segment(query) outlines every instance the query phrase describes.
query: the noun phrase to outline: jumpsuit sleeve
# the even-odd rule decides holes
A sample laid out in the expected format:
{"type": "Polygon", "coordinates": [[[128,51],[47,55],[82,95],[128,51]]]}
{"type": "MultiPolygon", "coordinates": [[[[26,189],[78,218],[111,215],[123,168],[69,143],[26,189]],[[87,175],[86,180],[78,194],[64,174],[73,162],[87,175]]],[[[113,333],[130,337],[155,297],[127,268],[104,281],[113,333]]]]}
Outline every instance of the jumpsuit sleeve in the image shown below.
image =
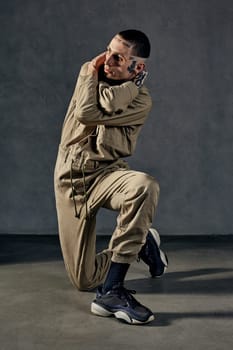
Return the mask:
{"type": "Polygon", "coordinates": [[[138,89],[135,84],[131,81],[126,82],[120,85],[110,86],[106,83],[101,81],[98,86],[98,101],[102,109],[111,115],[115,112],[119,113],[125,111],[130,103],[135,99],[138,94],[138,89]]]}
{"type": "Polygon", "coordinates": [[[102,85],[101,96],[100,100],[103,106],[100,105],[99,96],[99,92],[98,79],[91,74],[87,74],[87,68],[88,62],[82,66],[73,97],[75,105],[75,118],[82,124],[91,126],[96,125],[122,126],[129,125],[140,125],[144,124],[146,118],[151,108],[152,104],[151,98],[148,91],[145,87],[138,89],[134,83],[130,82],[124,83],[122,87],[118,86],[114,89],[113,87],[107,89],[106,85],[102,85]]]}

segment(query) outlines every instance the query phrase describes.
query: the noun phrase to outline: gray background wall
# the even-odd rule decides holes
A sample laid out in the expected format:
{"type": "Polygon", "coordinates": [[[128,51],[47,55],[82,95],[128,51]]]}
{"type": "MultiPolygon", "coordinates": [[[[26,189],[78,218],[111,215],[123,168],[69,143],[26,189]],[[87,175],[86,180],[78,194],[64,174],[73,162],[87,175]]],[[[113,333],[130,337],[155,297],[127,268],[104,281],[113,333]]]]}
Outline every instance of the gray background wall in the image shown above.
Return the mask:
{"type": "MultiPolygon", "coordinates": [[[[57,234],[57,228],[53,189],[53,171],[63,118],[72,93],[80,65],[104,50],[111,37],[120,30],[131,28],[141,29],[149,35],[152,45],[152,53],[148,68],[150,73],[147,84],[150,88],[154,104],[153,109],[140,137],[135,155],[129,161],[132,167],[149,172],[157,178],[161,187],[160,205],[154,223],[162,234],[232,234],[232,184],[233,164],[232,160],[233,64],[233,2],[229,0],[117,0],[113,1],[101,0],[0,0],[0,122],[1,177],[0,184],[1,193],[0,208],[0,233],[16,233],[57,234]]],[[[115,216],[104,211],[99,214],[98,233],[111,233],[115,216]]]]}

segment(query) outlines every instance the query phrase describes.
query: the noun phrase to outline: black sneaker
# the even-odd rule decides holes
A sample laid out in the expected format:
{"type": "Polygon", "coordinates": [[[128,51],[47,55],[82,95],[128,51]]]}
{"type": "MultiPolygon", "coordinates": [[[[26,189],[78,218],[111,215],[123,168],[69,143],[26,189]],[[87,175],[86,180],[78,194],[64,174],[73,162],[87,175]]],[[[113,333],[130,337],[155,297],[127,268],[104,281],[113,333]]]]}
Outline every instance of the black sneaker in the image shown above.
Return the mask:
{"type": "Polygon", "coordinates": [[[161,277],[165,272],[168,266],[168,259],[166,255],[160,248],[160,237],[158,233],[155,229],[151,228],[148,233],[147,235],[146,242],[142,248],[138,255],[140,261],[141,258],[149,267],[149,270],[151,274],[152,277],[161,277]]]}
{"type": "Polygon", "coordinates": [[[121,285],[116,285],[111,290],[104,294],[100,286],[97,291],[96,298],[91,305],[91,312],[96,315],[106,317],[114,315],[118,319],[127,323],[132,324],[142,324],[147,323],[154,320],[154,315],[151,310],[146,307],[138,302],[132,295],[136,293],[135,291],[130,291],[126,289],[121,285]]]}

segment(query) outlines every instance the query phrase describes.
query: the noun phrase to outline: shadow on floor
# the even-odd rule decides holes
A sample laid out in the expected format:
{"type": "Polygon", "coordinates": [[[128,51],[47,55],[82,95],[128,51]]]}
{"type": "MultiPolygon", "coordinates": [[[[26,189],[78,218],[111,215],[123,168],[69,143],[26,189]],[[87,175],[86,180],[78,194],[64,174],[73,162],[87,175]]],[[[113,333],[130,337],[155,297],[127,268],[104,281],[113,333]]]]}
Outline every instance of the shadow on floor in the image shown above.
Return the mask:
{"type": "Polygon", "coordinates": [[[126,287],[130,289],[136,289],[138,293],[147,294],[153,293],[174,294],[233,294],[233,269],[229,268],[219,268],[214,268],[191,270],[187,270],[179,272],[174,272],[166,273],[161,279],[155,278],[147,278],[128,280],[126,283],[126,287]],[[230,272],[232,276],[227,276],[230,272]]]}
{"type": "Polygon", "coordinates": [[[233,312],[224,311],[218,310],[211,312],[208,311],[206,312],[163,312],[155,313],[155,320],[151,323],[146,326],[149,327],[164,327],[172,325],[175,321],[179,320],[190,319],[208,319],[215,320],[219,319],[232,320],[233,318],[233,312]]]}

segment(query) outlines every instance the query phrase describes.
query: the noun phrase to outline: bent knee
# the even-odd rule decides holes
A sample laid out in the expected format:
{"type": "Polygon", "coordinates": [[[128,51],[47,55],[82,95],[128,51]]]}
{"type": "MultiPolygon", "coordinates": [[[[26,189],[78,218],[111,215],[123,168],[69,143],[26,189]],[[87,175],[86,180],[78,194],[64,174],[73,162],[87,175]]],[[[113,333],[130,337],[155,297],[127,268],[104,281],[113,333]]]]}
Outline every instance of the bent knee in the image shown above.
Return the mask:
{"type": "Polygon", "coordinates": [[[158,182],[152,177],[151,176],[151,180],[149,188],[154,194],[155,195],[158,197],[160,192],[160,188],[158,182]]]}
{"type": "Polygon", "coordinates": [[[137,177],[137,181],[134,185],[134,191],[136,191],[137,195],[143,196],[143,198],[152,203],[155,203],[156,206],[158,202],[160,190],[159,185],[155,178],[145,173],[140,173],[137,177]]]}
{"type": "Polygon", "coordinates": [[[160,190],[158,182],[155,179],[155,178],[145,173],[137,173],[137,179],[134,183],[135,188],[143,188],[147,192],[153,193],[154,195],[158,196],[160,190]]]}

